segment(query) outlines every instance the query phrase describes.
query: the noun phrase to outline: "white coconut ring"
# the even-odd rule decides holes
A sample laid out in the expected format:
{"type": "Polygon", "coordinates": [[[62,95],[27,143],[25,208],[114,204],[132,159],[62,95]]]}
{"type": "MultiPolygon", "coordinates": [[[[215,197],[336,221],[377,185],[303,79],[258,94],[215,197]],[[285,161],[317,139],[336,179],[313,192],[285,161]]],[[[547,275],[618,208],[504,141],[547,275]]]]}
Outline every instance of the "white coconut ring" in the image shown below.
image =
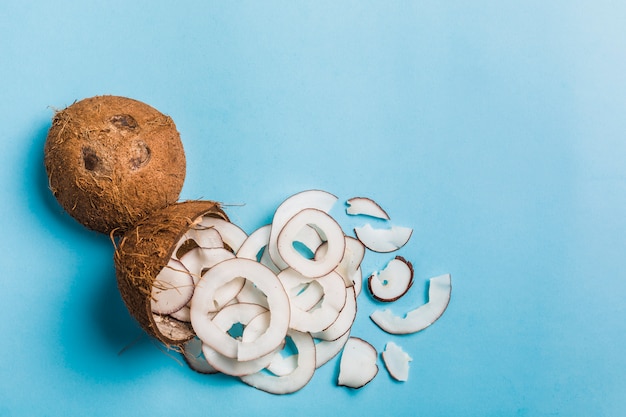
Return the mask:
{"type": "Polygon", "coordinates": [[[273,217],[268,246],[269,255],[277,267],[281,270],[288,266],[282,258],[278,251],[277,244],[278,237],[285,224],[295,215],[302,210],[308,208],[314,208],[326,212],[330,211],[338,199],[336,196],[325,191],[319,190],[308,190],[293,195],[281,203],[279,207],[277,208],[273,217]]]}
{"type": "Polygon", "coordinates": [[[285,225],[278,236],[277,245],[280,255],[286,264],[303,275],[314,278],[326,275],[335,269],[343,257],[345,248],[345,236],[341,227],[331,216],[321,210],[313,209],[304,209],[292,217],[285,225]],[[327,245],[327,249],[324,255],[317,258],[309,259],[305,257],[294,247],[293,243],[301,230],[306,227],[314,227],[327,245]]]}
{"type": "Polygon", "coordinates": [[[153,283],[151,293],[151,306],[152,312],[159,314],[170,314],[179,310],[185,306],[192,297],[194,290],[194,286],[192,277],[190,273],[180,261],[172,258],[164,268],[158,274],[153,283]]]}
{"type": "Polygon", "coordinates": [[[193,329],[201,340],[225,356],[236,358],[241,361],[250,360],[269,353],[280,345],[287,333],[290,319],[289,299],[282,285],[275,274],[266,267],[252,260],[235,258],[221,262],[210,269],[197,284],[191,303],[191,321],[193,329]],[[209,313],[217,311],[214,301],[216,292],[222,285],[242,277],[253,282],[267,297],[268,306],[271,313],[270,323],[266,332],[253,342],[243,342],[235,339],[218,327],[209,317],[209,313]]]}

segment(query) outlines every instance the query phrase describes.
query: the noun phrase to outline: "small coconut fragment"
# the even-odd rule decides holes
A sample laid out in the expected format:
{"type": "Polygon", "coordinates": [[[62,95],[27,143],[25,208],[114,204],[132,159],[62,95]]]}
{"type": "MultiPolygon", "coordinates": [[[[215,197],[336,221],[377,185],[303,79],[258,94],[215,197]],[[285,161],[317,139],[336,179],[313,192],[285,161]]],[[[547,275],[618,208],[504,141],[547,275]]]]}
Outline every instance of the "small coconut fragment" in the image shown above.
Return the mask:
{"type": "Polygon", "coordinates": [[[369,198],[361,197],[355,197],[350,199],[346,202],[348,206],[346,209],[346,213],[350,215],[364,215],[372,217],[386,220],[390,219],[387,213],[376,202],[369,198]]]}
{"type": "Polygon", "coordinates": [[[81,100],[58,112],[54,116],[44,148],[44,161],[51,191],[63,208],[73,217],[87,228],[108,234],[112,232],[121,233],[129,229],[141,219],[152,212],[175,202],[178,198],[185,178],[186,160],[180,136],[172,119],[146,104],[126,97],[108,96],[99,96],[81,100]]]}
{"type": "Polygon", "coordinates": [[[354,337],[350,337],[345,345],[341,356],[338,380],[338,385],[357,389],[364,386],[374,379],[378,372],[377,358],[378,354],[375,348],[370,344],[362,339],[354,337]]]}
{"type": "Polygon", "coordinates": [[[425,304],[407,313],[404,317],[396,316],[389,310],[376,310],[370,316],[371,320],[383,330],[392,334],[406,334],[419,332],[434,323],[444,312],[449,304],[451,293],[451,278],[450,274],[445,274],[430,279],[429,294],[429,301],[425,304]]]}
{"type": "Polygon", "coordinates": [[[375,272],[368,278],[368,287],[372,295],[376,300],[384,302],[389,302],[397,300],[403,296],[409,290],[413,283],[413,278],[414,274],[412,264],[401,256],[398,256],[391,260],[382,271],[375,272]]]}
{"type": "Polygon", "coordinates": [[[354,230],[357,238],[369,249],[375,252],[384,253],[392,252],[398,250],[406,244],[412,235],[412,229],[410,228],[398,226],[394,226],[385,229],[381,228],[374,228],[368,223],[361,227],[356,227],[354,230]]]}
{"type": "Polygon", "coordinates": [[[145,331],[167,345],[179,345],[194,337],[194,332],[190,324],[171,318],[153,315],[151,307],[152,293],[156,278],[171,260],[179,241],[199,217],[208,216],[216,216],[227,220],[226,216],[217,203],[209,201],[187,201],[173,204],[152,213],[137,223],[134,228],[125,233],[117,244],[114,255],[118,286],[120,293],[129,311],[145,331]]]}
{"type": "Polygon", "coordinates": [[[382,354],[383,361],[390,375],[396,380],[404,382],[408,380],[409,370],[409,362],[413,360],[407,353],[403,351],[401,347],[392,342],[388,342],[382,354]]]}

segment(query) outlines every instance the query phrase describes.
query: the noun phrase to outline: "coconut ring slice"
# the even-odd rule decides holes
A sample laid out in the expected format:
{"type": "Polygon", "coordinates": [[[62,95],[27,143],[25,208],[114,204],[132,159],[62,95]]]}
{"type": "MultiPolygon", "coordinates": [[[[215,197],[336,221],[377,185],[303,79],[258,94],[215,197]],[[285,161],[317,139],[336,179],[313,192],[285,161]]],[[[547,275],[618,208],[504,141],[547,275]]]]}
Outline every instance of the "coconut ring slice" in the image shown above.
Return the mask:
{"type": "Polygon", "coordinates": [[[248,259],[234,258],[217,264],[207,272],[197,284],[191,303],[191,320],[192,326],[199,338],[218,352],[229,357],[234,357],[241,361],[251,360],[269,353],[280,345],[286,336],[289,324],[290,316],[289,299],[282,285],[275,274],[266,267],[257,262],[248,259]],[[216,292],[221,286],[239,278],[245,278],[253,282],[259,290],[267,296],[268,307],[271,312],[270,322],[265,333],[252,342],[245,342],[234,339],[213,322],[209,315],[217,310],[214,302],[216,292]]]}
{"type": "Polygon", "coordinates": [[[115,249],[114,258],[118,287],[123,300],[131,314],[145,331],[167,345],[179,345],[195,336],[191,325],[165,316],[153,315],[151,308],[151,297],[154,281],[161,271],[170,262],[179,241],[199,217],[208,216],[229,220],[217,203],[210,201],[187,201],[173,204],[151,214],[143,219],[121,237],[115,249]]]}
{"type": "Polygon", "coordinates": [[[323,211],[315,209],[304,209],[290,219],[285,225],[278,236],[277,247],[280,255],[287,265],[307,277],[315,278],[325,276],[336,268],[343,258],[345,247],[345,236],[341,227],[332,217],[323,211]],[[315,229],[327,246],[324,255],[317,258],[309,259],[303,256],[293,245],[302,229],[311,227],[315,229]]]}

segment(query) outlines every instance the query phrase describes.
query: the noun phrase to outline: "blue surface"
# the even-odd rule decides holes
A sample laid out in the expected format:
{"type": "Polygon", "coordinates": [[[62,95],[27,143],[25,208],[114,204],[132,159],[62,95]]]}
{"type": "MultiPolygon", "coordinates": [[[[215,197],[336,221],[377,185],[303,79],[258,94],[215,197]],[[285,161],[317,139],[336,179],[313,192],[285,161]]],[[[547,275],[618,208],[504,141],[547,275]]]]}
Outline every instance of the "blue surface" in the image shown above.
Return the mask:
{"type": "MultiPolygon", "coordinates": [[[[4,0],[0,6],[0,179],[3,198],[0,230],[4,231],[0,301],[0,416],[224,415],[529,416],[617,416],[626,414],[626,285],[624,253],[626,249],[626,4],[614,1],[332,2],[97,1],[89,2],[4,0]],[[423,303],[427,278],[447,271],[453,274],[453,299],[442,319],[423,332],[406,337],[390,336],[377,329],[367,317],[377,305],[363,293],[353,333],[370,341],[379,350],[392,339],[414,357],[408,383],[394,383],[383,368],[373,382],[358,392],[336,386],[337,360],[319,370],[306,388],[294,395],[277,397],[254,390],[230,378],[196,375],[144,335],[125,310],[115,285],[111,245],[107,237],[86,230],[64,214],[48,190],[42,163],[43,144],[53,113],[79,99],[100,94],[124,95],[141,100],[174,117],[188,156],[187,176],[181,199],[207,198],[227,202],[230,218],[249,232],[266,223],[281,200],[308,187],[325,189],[344,199],[358,195],[371,196],[387,209],[396,224],[415,228],[412,240],[400,253],[414,262],[418,279],[405,306],[423,303]]],[[[369,255],[364,269],[378,269],[386,258],[369,255]]]]}

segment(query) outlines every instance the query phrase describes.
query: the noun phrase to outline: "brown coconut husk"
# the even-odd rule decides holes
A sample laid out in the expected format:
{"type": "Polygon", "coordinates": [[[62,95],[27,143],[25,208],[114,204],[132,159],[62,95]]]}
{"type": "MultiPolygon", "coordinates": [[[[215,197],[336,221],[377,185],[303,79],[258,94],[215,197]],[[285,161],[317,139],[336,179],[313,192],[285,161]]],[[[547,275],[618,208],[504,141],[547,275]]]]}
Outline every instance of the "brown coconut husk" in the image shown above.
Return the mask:
{"type": "Polygon", "coordinates": [[[130,313],[147,333],[169,346],[178,346],[195,336],[190,323],[181,322],[168,316],[161,316],[151,312],[151,299],[152,287],[156,277],[171,259],[177,243],[200,216],[212,216],[228,220],[226,215],[217,203],[210,201],[187,201],[173,204],[146,217],[123,235],[116,246],[114,258],[119,291],[130,313]]]}
{"type": "Polygon", "coordinates": [[[131,228],[137,221],[151,212],[175,202],[178,198],[185,178],[186,160],[180,136],[172,119],[147,104],[129,98],[113,96],[98,96],[79,101],[56,113],[53,119],[44,148],[44,160],[51,190],[63,208],[74,218],[88,228],[108,234],[114,230],[120,233],[131,228]]]}

